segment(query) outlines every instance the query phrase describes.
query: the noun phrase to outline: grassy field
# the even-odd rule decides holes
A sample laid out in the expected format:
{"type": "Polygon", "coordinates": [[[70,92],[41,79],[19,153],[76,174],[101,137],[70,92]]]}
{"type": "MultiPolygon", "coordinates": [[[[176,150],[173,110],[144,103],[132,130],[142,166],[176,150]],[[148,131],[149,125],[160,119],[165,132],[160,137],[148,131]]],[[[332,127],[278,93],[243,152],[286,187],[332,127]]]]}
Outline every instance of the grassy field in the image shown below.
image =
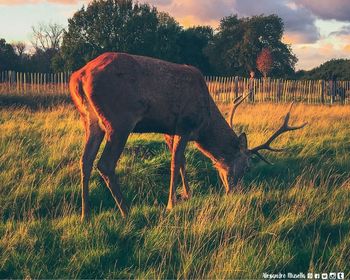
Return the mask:
{"type": "MultiPolygon", "coordinates": [[[[303,106],[298,104],[293,111],[292,124],[308,121],[309,125],[304,129],[281,136],[275,145],[291,147],[287,152],[267,156],[275,163],[272,167],[254,160],[254,168],[244,178],[245,190],[226,196],[217,175],[210,162],[190,144],[186,153],[188,175],[194,198],[177,205],[170,213],[165,211],[168,191],[170,156],[160,135],[131,135],[117,169],[122,185],[122,190],[131,208],[129,218],[122,220],[107,189],[95,170],[92,175],[90,189],[93,219],[87,224],[80,224],[80,211],[79,162],[83,132],[77,112],[67,99],[39,97],[35,100],[1,96],[0,106],[0,278],[262,278],[263,273],[337,272],[342,271],[350,279],[350,107],[303,106]]],[[[237,124],[236,131],[247,131],[250,147],[260,143],[279,126],[287,105],[241,105],[235,119],[237,124]]],[[[227,112],[228,107],[222,107],[222,112],[227,112]]]]}

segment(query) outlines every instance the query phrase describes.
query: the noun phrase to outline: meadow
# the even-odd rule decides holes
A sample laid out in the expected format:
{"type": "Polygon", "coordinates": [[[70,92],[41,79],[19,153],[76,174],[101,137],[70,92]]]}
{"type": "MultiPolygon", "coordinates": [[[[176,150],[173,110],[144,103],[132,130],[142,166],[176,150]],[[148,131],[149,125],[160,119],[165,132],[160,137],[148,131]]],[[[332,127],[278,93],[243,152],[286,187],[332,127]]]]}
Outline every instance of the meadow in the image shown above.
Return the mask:
{"type": "MultiPolygon", "coordinates": [[[[90,198],[93,218],[87,223],[80,223],[80,186],[79,159],[82,147],[83,131],[77,112],[67,97],[40,95],[36,97],[10,96],[1,94],[0,101],[0,278],[242,278],[262,278],[264,272],[270,273],[344,272],[346,279],[350,277],[350,106],[296,105],[292,112],[291,124],[310,123],[304,129],[285,134],[276,141],[275,147],[290,147],[285,153],[266,154],[275,165],[270,166],[256,160],[251,171],[244,177],[243,188],[227,197],[212,164],[190,144],[186,150],[187,170],[193,197],[188,201],[180,203],[170,213],[165,210],[168,194],[170,155],[160,134],[131,135],[117,168],[124,196],[131,207],[129,217],[122,219],[104,183],[94,169],[90,186],[90,198]]],[[[288,104],[243,104],[238,110],[235,119],[237,132],[246,131],[250,146],[260,144],[280,125],[288,104]]],[[[221,106],[222,112],[226,115],[230,106],[221,106]]]]}

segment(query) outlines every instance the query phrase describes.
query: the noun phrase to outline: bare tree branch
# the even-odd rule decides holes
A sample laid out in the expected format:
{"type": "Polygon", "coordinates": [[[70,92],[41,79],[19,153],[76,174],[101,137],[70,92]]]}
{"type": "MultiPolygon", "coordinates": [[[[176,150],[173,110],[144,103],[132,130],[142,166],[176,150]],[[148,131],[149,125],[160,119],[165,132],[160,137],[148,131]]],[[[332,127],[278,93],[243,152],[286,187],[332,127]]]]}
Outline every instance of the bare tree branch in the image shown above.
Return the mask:
{"type": "Polygon", "coordinates": [[[12,45],[18,56],[22,58],[26,50],[26,46],[27,47],[25,43],[20,41],[13,43],[12,45]]]}
{"type": "Polygon", "coordinates": [[[58,50],[60,46],[64,29],[60,24],[55,23],[51,23],[45,24],[46,23],[41,23],[37,25],[39,26],[34,27],[33,25],[32,29],[33,33],[32,37],[33,37],[32,43],[35,49],[39,49],[45,51],[49,50],[50,49],[58,50]]]}

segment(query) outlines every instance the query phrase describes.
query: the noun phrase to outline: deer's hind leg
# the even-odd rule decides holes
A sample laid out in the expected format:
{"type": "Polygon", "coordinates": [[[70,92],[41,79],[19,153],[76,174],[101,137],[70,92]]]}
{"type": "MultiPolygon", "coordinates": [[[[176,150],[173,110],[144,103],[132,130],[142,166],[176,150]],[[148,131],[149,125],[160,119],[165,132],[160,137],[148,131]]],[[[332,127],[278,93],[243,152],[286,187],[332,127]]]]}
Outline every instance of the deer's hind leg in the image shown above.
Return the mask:
{"type": "MultiPolygon", "coordinates": [[[[184,200],[188,200],[191,196],[189,185],[186,176],[185,163],[185,159],[183,159],[180,163],[180,173],[182,181],[183,189],[182,193],[181,194],[181,198],[184,200]]],[[[173,149],[174,137],[175,136],[166,134],[164,136],[165,140],[170,152],[173,153],[173,149]]]]}
{"type": "Polygon", "coordinates": [[[89,181],[94,161],[102,141],[104,137],[104,131],[100,128],[96,114],[90,109],[86,114],[82,115],[82,119],[84,123],[85,131],[85,142],[83,152],[80,163],[81,173],[82,197],[82,214],[81,219],[84,220],[88,218],[90,214],[89,195],[89,181]]]}
{"type": "Polygon", "coordinates": [[[110,127],[114,127],[111,131],[107,131],[107,140],[106,145],[100,158],[97,167],[100,173],[112,195],[120,211],[122,216],[125,218],[128,212],[128,208],[125,200],[122,195],[117,175],[116,176],[115,169],[118,161],[121,155],[127,141],[129,134],[133,131],[134,126],[132,121],[128,122],[126,118],[121,117],[119,118],[124,121],[119,124],[110,124],[110,127]]]}

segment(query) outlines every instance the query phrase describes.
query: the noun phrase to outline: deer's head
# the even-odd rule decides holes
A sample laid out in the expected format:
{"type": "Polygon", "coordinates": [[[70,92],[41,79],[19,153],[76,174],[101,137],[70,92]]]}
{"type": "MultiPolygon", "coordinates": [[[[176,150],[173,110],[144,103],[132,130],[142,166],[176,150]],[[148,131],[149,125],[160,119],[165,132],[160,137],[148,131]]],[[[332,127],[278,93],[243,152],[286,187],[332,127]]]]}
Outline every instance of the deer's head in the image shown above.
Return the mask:
{"type": "MultiPolygon", "coordinates": [[[[232,159],[228,162],[224,160],[223,161],[219,161],[215,164],[219,172],[220,177],[225,187],[227,192],[230,192],[238,183],[242,178],[245,173],[250,169],[251,165],[251,158],[254,156],[268,164],[272,164],[259,152],[265,150],[276,152],[281,152],[286,149],[277,149],[270,146],[271,144],[277,137],[286,132],[295,130],[300,129],[307,125],[307,123],[301,124],[303,125],[293,127],[288,124],[290,117],[290,113],[293,106],[293,102],[285,116],[283,123],[279,129],[271,135],[271,137],[264,143],[258,146],[251,149],[248,148],[248,144],[247,137],[245,133],[243,133],[238,136],[239,150],[232,159]]],[[[234,102],[230,115],[230,125],[233,130],[233,117],[235,112],[237,108],[244,100],[249,95],[243,96],[245,97],[239,96],[234,102]]]]}

